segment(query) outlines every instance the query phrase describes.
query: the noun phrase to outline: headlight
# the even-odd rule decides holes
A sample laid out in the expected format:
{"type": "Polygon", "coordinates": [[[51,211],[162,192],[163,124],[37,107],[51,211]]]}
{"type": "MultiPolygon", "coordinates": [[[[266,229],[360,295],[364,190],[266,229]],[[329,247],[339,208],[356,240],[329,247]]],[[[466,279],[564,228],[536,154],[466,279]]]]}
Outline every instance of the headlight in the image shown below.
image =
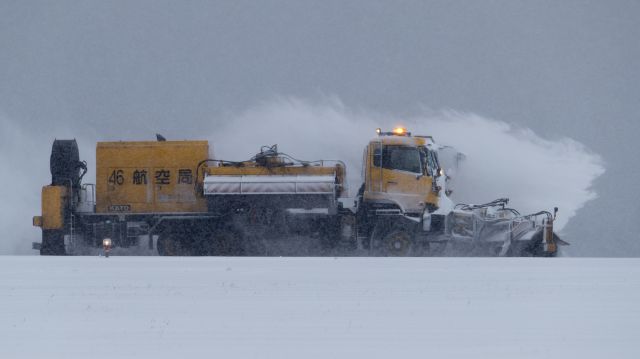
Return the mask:
{"type": "Polygon", "coordinates": [[[107,238],[103,239],[103,246],[106,247],[111,247],[112,243],[112,242],[110,238],[107,238]]]}

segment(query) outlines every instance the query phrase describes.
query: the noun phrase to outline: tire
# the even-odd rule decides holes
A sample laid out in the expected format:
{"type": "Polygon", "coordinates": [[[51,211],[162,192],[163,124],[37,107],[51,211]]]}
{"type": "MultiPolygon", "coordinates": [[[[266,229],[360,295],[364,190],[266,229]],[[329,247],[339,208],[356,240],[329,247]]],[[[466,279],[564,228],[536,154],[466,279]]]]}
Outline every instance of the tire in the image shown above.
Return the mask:
{"type": "Polygon", "coordinates": [[[390,225],[385,221],[376,224],[371,235],[370,249],[370,253],[376,256],[399,257],[404,257],[413,255],[416,245],[413,239],[412,231],[406,229],[398,225],[390,225]]]}
{"type": "Polygon", "coordinates": [[[224,228],[215,231],[212,236],[211,251],[210,255],[217,256],[239,256],[244,255],[245,251],[242,241],[242,237],[240,233],[230,228],[224,228]]]}
{"type": "Polygon", "coordinates": [[[412,239],[410,235],[407,231],[399,230],[392,230],[383,238],[382,243],[384,254],[385,256],[402,257],[409,256],[412,254],[415,244],[412,239]]]}
{"type": "Polygon", "coordinates": [[[180,243],[176,238],[177,237],[167,234],[163,234],[159,236],[157,243],[157,251],[160,256],[176,256],[183,255],[183,251],[182,247],[180,243]]]}

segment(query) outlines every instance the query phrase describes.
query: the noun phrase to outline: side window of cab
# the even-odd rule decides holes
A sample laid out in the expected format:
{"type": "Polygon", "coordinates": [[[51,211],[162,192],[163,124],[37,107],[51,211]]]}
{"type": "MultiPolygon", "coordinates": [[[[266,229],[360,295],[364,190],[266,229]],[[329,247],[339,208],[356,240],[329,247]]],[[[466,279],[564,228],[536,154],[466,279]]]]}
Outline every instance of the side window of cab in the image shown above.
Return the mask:
{"type": "Polygon", "coordinates": [[[374,145],[373,150],[373,165],[376,167],[381,167],[382,165],[382,149],[380,145],[374,145]]]}

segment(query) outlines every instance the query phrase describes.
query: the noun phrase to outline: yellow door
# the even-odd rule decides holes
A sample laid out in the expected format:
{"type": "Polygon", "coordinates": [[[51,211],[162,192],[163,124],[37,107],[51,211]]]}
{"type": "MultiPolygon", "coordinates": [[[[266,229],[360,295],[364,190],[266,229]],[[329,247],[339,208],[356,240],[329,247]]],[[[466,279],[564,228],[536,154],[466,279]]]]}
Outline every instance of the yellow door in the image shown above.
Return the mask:
{"type": "Polygon", "coordinates": [[[373,166],[371,172],[371,180],[372,186],[371,190],[380,192],[404,194],[419,194],[423,192],[423,184],[425,179],[418,149],[412,146],[384,145],[380,143],[374,143],[371,147],[373,166]]]}
{"type": "Polygon", "coordinates": [[[366,190],[370,192],[385,192],[385,186],[383,182],[383,174],[384,170],[381,166],[382,146],[382,142],[373,142],[369,144],[367,163],[368,174],[366,182],[366,190]]]}

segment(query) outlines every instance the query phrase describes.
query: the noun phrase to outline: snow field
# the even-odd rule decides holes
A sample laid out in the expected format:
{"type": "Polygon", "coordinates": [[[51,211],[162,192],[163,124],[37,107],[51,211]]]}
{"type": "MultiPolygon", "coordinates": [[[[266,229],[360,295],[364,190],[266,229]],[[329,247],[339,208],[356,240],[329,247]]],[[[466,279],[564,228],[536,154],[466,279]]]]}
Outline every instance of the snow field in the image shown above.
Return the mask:
{"type": "Polygon", "coordinates": [[[180,358],[213,357],[269,358],[388,357],[491,358],[640,358],[640,259],[502,258],[262,258],[68,257],[0,256],[0,358],[180,358]]]}

